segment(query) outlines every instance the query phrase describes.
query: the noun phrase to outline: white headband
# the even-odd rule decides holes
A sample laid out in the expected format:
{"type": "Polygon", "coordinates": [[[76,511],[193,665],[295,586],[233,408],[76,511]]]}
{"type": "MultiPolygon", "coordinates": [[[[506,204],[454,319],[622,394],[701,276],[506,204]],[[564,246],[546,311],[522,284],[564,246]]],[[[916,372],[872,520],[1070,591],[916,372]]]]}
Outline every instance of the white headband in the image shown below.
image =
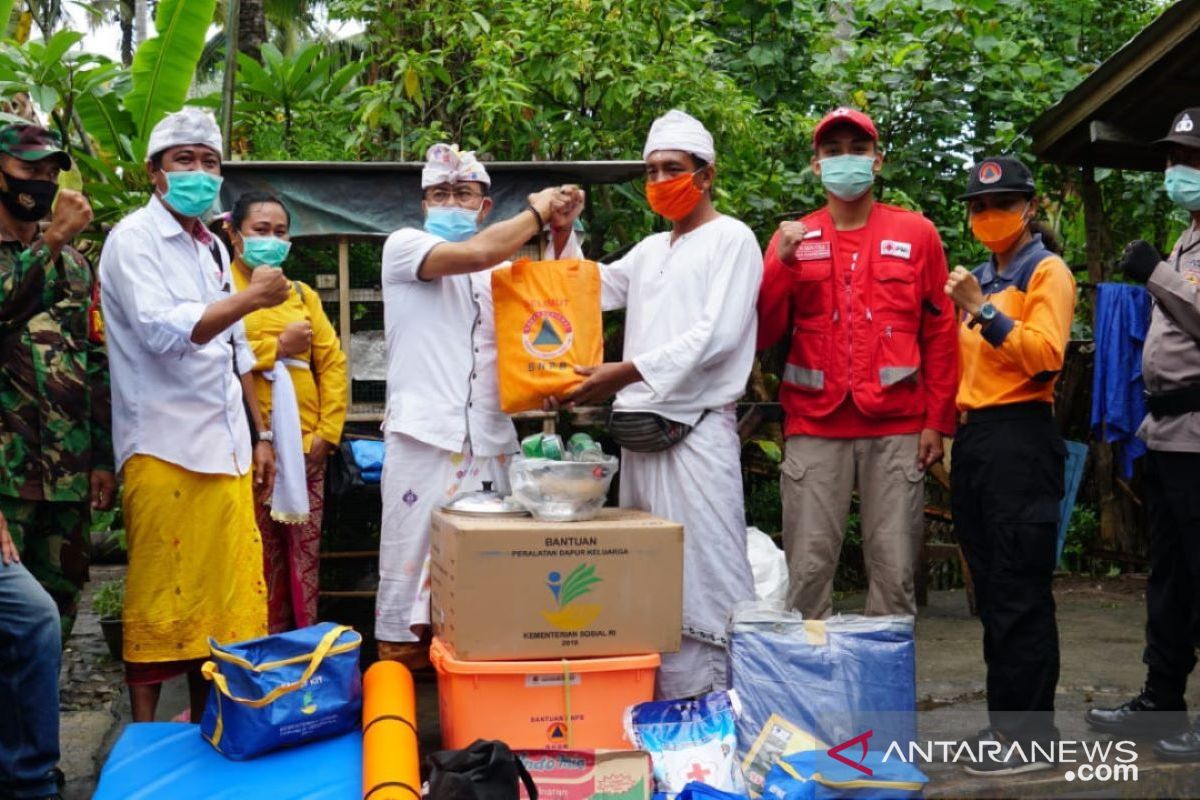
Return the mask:
{"type": "Polygon", "coordinates": [[[170,148],[185,145],[204,145],[221,155],[223,147],[223,140],[219,129],[214,119],[207,113],[196,107],[186,107],[181,110],[165,117],[155,125],[149,138],[147,153],[148,159],[170,148]]]}
{"type": "Polygon", "coordinates": [[[421,189],[440,184],[466,181],[479,182],[490,187],[490,178],[482,164],[477,160],[473,151],[459,151],[458,146],[453,144],[438,143],[430,147],[426,155],[426,162],[422,172],[421,189]]]}
{"type": "Polygon", "coordinates": [[[653,152],[659,150],[675,150],[687,152],[709,163],[715,162],[715,150],[712,136],[700,121],[684,112],[672,109],[653,122],[643,150],[643,160],[653,152]]]}

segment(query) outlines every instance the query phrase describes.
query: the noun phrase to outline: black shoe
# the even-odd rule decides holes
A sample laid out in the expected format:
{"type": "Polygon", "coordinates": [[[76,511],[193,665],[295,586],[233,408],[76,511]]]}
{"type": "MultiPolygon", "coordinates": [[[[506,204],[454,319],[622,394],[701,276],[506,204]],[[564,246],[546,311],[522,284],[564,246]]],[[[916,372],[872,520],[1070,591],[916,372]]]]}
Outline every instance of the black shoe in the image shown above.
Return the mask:
{"type": "Polygon", "coordinates": [[[999,776],[1019,774],[1052,769],[1055,765],[1050,755],[1054,752],[1052,743],[1046,742],[1037,747],[1030,741],[1023,741],[1018,745],[999,732],[986,730],[981,731],[971,750],[976,754],[982,756],[982,760],[972,762],[963,768],[968,774],[983,776],[999,776]]]}
{"type": "Polygon", "coordinates": [[[1171,737],[1156,742],[1153,751],[1158,758],[1165,761],[1180,763],[1200,762],[1200,718],[1197,718],[1196,724],[1190,729],[1171,737]]]}
{"type": "Polygon", "coordinates": [[[1115,708],[1092,708],[1085,713],[1085,720],[1089,727],[1096,731],[1134,738],[1160,738],[1170,736],[1189,727],[1186,705],[1182,698],[1163,700],[1153,695],[1147,690],[1143,690],[1138,696],[1115,708]]]}

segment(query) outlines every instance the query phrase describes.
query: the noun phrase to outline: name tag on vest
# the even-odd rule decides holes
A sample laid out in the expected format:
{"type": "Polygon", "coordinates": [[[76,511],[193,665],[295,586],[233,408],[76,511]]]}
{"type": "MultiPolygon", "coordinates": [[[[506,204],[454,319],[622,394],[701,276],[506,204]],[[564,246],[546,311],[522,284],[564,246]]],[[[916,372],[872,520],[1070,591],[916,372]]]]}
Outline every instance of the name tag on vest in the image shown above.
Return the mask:
{"type": "Polygon", "coordinates": [[[907,260],[911,260],[911,243],[884,239],[880,243],[880,256],[901,258],[907,260]]]}
{"type": "Polygon", "coordinates": [[[803,241],[799,245],[796,251],[795,259],[799,261],[822,260],[831,258],[831,243],[826,241],[803,241]]]}

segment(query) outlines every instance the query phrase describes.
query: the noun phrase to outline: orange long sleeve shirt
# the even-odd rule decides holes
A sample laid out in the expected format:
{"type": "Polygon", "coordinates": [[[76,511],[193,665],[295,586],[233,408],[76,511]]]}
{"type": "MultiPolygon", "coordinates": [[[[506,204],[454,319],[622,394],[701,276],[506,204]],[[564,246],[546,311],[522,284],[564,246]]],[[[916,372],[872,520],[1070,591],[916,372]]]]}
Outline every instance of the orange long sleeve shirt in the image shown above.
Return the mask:
{"type": "Polygon", "coordinates": [[[993,259],[973,270],[985,296],[997,309],[997,317],[985,326],[971,324],[969,316],[961,322],[959,336],[961,378],[956,400],[957,408],[962,411],[1026,402],[1052,402],[1055,382],[1062,368],[1074,313],[1076,290],[1074,277],[1061,258],[1046,249],[1039,236],[1021,250],[1003,272],[997,273],[993,259]]]}

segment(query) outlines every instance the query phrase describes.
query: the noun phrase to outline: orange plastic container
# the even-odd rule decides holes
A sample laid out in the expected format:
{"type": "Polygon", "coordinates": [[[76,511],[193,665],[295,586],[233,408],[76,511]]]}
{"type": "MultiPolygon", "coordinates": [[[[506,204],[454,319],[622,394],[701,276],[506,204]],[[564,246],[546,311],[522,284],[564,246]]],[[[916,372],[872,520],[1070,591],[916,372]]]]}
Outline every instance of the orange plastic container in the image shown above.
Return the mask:
{"type": "Polygon", "coordinates": [[[660,663],[659,654],[618,657],[531,661],[464,661],[456,659],[443,643],[435,637],[429,655],[438,675],[439,707],[443,744],[446,749],[463,749],[478,738],[502,740],[514,749],[629,749],[633,746],[625,737],[621,720],[626,707],[653,699],[656,670],[660,663]]]}

